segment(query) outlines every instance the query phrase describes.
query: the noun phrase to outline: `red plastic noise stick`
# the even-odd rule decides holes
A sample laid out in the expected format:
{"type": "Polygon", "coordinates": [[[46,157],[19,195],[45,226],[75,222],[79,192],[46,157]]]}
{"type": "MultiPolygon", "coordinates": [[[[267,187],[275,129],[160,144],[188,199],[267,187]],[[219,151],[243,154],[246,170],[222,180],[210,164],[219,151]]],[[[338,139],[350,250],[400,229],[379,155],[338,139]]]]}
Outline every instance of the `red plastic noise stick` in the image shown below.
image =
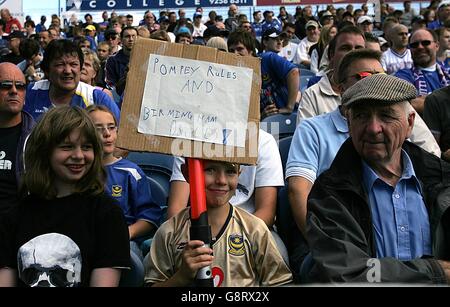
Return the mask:
{"type": "MultiPolygon", "coordinates": [[[[210,225],[208,223],[206,202],[205,183],[203,164],[203,160],[192,158],[187,158],[188,166],[190,188],[191,216],[190,240],[200,240],[204,242],[204,246],[209,247],[211,246],[212,237],[210,225]]],[[[194,285],[198,287],[213,287],[214,285],[211,267],[207,266],[199,269],[196,275],[195,283],[194,285]]]]}

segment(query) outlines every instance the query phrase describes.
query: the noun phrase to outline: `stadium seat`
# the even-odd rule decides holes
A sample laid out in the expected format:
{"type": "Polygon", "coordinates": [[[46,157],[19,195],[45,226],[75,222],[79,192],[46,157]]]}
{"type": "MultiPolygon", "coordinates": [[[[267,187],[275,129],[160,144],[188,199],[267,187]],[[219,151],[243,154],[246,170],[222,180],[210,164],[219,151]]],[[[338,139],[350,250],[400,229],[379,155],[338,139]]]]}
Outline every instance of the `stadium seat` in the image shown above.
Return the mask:
{"type": "Polygon", "coordinates": [[[308,84],[309,80],[313,77],[311,76],[305,76],[301,75],[300,80],[300,86],[299,88],[302,94],[308,87],[308,84]]]}
{"type": "Polygon", "coordinates": [[[279,140],[279,145],[278,143],[280,155],[282,163],[283,170],[283,174],[285,174],[286,166],[287,161],[290,147],[292,140],[292,138],[294,137],[290,136],[279,140]]]}
{"type": "Polygon", "coordinates": [[[127,159],[135,163],[148,175],[152,175],[156,173],[162,174],[166,175],[169,179],[172,173],[172,169],[174,158],[173,156],[164,154],[157,153],[141,152],[130,152],[127,157],[127,159]]]}
{"type": "Polygon", "coordinates": [[[291,136],[295,133],[297,113],[295,112],[289,114],[277,114],[269,116],[263,119],[260,124],[262,129],[267,132],[273,135],[276,140],[291,136]]]}
{"type": "Polygon", "coordinates": [[[161,207],[163,207],[167,205],[167,203],[169,192],[168,188],[167,188],[156,179],[152,177],[148,176],[147,177],[151,192],[152,197],[155,203],[159,205],[161,207]]]}
{"type": "Polygon", "coordinates": [[[315,73],[308,69],[300,68],[300,76],[307,76],[311,77],[315,76],[315,73]]]}

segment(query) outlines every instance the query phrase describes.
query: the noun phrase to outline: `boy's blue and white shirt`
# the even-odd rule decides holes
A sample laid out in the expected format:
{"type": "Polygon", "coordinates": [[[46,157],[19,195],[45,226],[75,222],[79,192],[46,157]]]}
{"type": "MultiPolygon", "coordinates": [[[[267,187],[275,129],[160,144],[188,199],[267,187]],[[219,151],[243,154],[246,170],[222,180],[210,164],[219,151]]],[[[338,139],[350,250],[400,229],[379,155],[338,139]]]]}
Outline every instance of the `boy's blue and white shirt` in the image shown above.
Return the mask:
{"type": "Polygon", "coordinates": [[[124,159],[120,159],[113,163],[105,166],[107,173],[107,181],[105,191],[106,194],[118,201],[123,211],[128,225],[134,224],[139,220],[144,220],[158,227],[161,215],[161,209],[153,200],[147,178],[145,174],[139,166],[128,160],[124,159]]]}
{"type": "MultiPolygon", "coordinates": [[[[86,108],[92,104],[103,105],[110,109],[119,122],[120,118],[120,111],[116,103],[105,93],[99,89],[95,88],[95,87],[80,81],[72,98],[71,106],[78,106],[82,108],[86,108]]],[[[54,106],[51,101],[49,96],[50,80],[42,80],[28,85],[26,96],[24,110],[31,114],[36,120],[54,106]]]]}

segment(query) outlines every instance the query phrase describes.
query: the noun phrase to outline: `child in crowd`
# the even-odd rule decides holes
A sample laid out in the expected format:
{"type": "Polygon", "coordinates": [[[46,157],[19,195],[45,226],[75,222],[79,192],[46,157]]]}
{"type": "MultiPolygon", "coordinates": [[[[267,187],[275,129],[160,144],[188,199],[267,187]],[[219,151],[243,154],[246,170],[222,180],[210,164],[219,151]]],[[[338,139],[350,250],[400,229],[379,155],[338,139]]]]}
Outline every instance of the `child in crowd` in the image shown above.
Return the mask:
{"type": "Polygon", "coordinates": [[[160,286],[187,286],[192,285],[197,271],[205,266],[211,266],[215,286],[227,287],[232,286],[274,286],[286,284],[292,281],[292,274],[279,252],[275,242],[265,223],[260,219],[237,207],[231,205],[229,201],[235,193],[238,183],[239,166],[228,162],[204,161],[204,167],[206,200],[208,219],[212,233],[212,248],[205,247],[203,242],[189,239],[190,217],[190,210],[186,208],[163,224],[156,233],[152,243],[145,281],[147,285],[160,286]]]}
{"type": "Polygon", "coordinates": [[[103,161],[107,174],[107,180],[105,192],[109,196],[117,200],[125,216],[129,231],[132,265],[131,276],[127,274],[120,284],[137,286],[142,285],[144,275],[143,256],[139,246],[143,241],[151,236],[158,226],[161,215],[161,210],[159,206],[153,202],[150,189],[146,175],[137,165],[130,161],[125,159],[115,157],[114,154],[117,137],[117,121],[112,112],[106,107],[99,105],[91,105],[86,109],[92,119],[100,137],[103,147],[103,161]]]}
{"type": "Polygon", "coordinates": [[[49,110],[33,130],[27,142],[25,152],[25,172],[21,191],[23,196],[19,204],[10,211],[0,223],[0,286],[12,286],[16,285],[45,287],[104,286],[118,286],[122,269],[130,268],[129,239],[125,221],[121,210],[112,199],[104,195],[105,173],[102,167],[102,147],[94,125],[85,110],[78,107],[62,106],[49,110]]]}

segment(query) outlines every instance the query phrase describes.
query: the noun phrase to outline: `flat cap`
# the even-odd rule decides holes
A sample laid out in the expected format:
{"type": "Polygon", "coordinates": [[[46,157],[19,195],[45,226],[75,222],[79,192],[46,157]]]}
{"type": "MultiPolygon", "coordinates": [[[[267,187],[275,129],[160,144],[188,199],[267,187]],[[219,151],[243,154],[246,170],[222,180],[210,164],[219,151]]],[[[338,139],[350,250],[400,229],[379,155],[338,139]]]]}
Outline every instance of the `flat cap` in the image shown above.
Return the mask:
{"type": "Polygon", "coordinates": [[[408,101],[417,97],[415,86],[408,82],[397,77],[385,74],[375,74],[359,81],[345,91],[342,97],[342,104],[347,107],[351,107],[357,104],[380,104],[389,105],[405,101],[408,101]]]}

